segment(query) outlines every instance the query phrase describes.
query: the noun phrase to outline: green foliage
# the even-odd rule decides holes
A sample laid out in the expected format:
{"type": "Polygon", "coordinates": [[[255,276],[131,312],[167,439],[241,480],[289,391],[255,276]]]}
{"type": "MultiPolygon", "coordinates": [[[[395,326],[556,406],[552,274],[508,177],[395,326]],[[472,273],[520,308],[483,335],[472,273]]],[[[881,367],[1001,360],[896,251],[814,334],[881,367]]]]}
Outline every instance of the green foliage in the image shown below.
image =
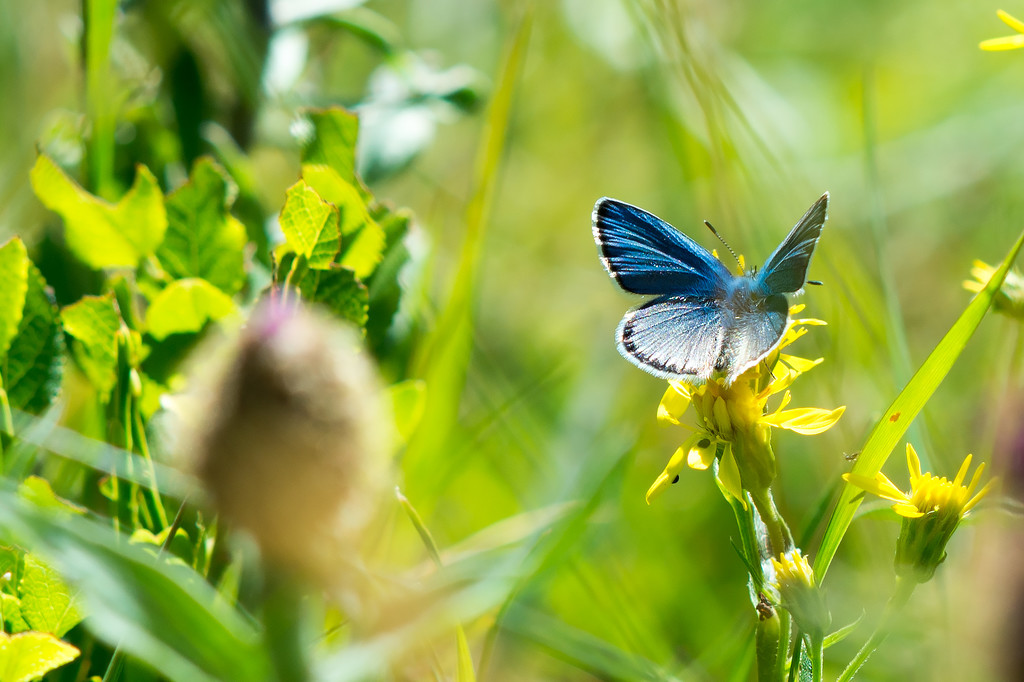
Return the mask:
{"type": "Polygon", "coordinates": [[[189,181],[166,197],[167,231],[156,254],[164,270],[174,279],[201,278],[230,295],[237,293],[245,282],[245,248],[247,239],[244,225],[229,213],[238,192],[236,184],[216,162],[206,156],[194,163],[189,181]]]}
{"type": "Polygon", "coordinates": [[[40,677],[48,672],[74,660],[79,655],[79,651],[51,634],[38,632],[24,632],[14,635],[0,634],[0,679],[11,682],[26,682],[40,677]]]}
{"type": "Polygon", "coordinates": [[[101,395],[108,395],[117,381],[118,337],[123,323],[112,292],[102,296],[88,296],[62,310],[61,317],[65,331],[74,341],[70,346],[77,363],[101,395]]]}
{"type": "Polygon", "coordinates": [[[6,396],[4,401],[9,407],[33,413],[42,412],[54,401],[59,390],[63,366],[63,334],[57,308],[42,276],[29,259],[20,240],[15,239],[0,248],[0,267],[4,268],[3,281],[11,286],[1,295],[3,308],[0,312],[0,340],[6,341],[0,347],[0,387],[6,396]]]}
{"type": "Polygon", "coordinates": [[[147,331],[154,339],[163,340],[172,334],[198,334],[209,321],[218,321],[236,312],[236,307],[231,298],[207,280],[199,278],[189,278],[174,281],[153,298],[147,311],[146,318],[147,331]]]}
{"type": "Polygon", "coordinates": [[[40,155],[31,173],[31,181],[36,194],[46,207],[60,214],[64,220],[66,241],[71,252],[84,263],[92,268],[136,267],[140,260],[152,254],[162,241],[167,227],[167,214],[160,189],[151,172],[143,166],[138,166],[134,184],[118,203],[113,205],[89,193],[71,179],[48,156],[40,155]]]}
{"type": "Polygon", "coordinates": [[[288,244],[296,254],[304,257],[310,268],[321,269],[329,267],[341,249],[341,234],[339,228],[339,213],[337,208],[320,197],[309,185],[301,181],[289,188],[284,206],[281,211],[280,224],[288,244]]]}

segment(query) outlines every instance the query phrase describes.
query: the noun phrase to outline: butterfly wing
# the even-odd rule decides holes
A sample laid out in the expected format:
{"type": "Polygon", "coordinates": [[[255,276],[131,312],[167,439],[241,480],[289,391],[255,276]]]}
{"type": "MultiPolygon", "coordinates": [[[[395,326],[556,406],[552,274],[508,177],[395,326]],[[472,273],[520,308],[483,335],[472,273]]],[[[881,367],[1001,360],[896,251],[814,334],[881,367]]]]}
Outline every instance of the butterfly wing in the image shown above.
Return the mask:
{"type": "Polygon", "coordinates": [[[755,277],[754,292],[763,296],[799,291],[804,286],[809,262],[827,217],[827,211],[829,195],[827,191],[814,203],[797,223],[786,238],[769,257],[764,267],[755,277]]]}
{"type": "Polygon", "coordinates": [[[602,198],[596,203],[593,213],[593,233],[607,271],[625,291],[649,295],[670,295],[711,296],[723,290],[732,275],[711,253],[661,219],[639,208],[614,199],[602,198]]]}
{"type": "Polygon", "coordinates": [[[628,360],[643,370],[662,378],[683,378],[697,382],[707,380],[718,367],[726,331],[726,315],[721,297],[713,296],[668,295],[657,298],[628,312],[619,324],[616,335],[619,352],[628,360]]]}
{"type": "Polygon", "coordinates": [[[746,371],[766,357],[779,342],[786,329],[788,321],[788,302],[783,294],[762,297],[752,292],[753,282],[749,279],[742,282],[743,286],[728,300],[727,306],[730,311],[725,317],[726,325],[723,343],[721,369],[726,372],[726,383],[730,384],[746,371]]]}

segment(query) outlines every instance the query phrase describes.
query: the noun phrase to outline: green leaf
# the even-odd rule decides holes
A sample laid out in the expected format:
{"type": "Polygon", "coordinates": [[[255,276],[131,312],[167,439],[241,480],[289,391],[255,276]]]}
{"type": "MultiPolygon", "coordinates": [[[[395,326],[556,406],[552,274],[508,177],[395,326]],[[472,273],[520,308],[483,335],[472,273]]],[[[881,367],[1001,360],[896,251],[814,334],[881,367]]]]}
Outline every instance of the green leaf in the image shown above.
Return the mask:
{"type": "Polygon", "coordinates": [[[117,355],[117,334],[122,324],[121,316],[116,306],[113,293],[100,296],[87,296],[63,309],[61,315],[65,330],[76,342],[72,347],[72,352],[79,366],[102,396],[108,394],[116,383],[117,355]]]}
{"type": "MultiPolygon", "coordinates": [[[[366,286],[358,280],[352,271],[336,266],[328,270],[319,270],[305,267],[300,263],[292,277],[291,284],[299,290],[304,300],[324,306],[336,316],[363,328],[367,322],[368,296],[366,286]]],[[[291,269],[294,255],[288,254],[282,261],[281,269],[291,269]]]]}
{"type": "Polygon", "coordinates": [[[48,481],[38,476],[33,475],[28,477],[19,484],[18,491],[23,498],[32,502],[38,507],[80,514],[86,513],[86,509],[56,495],[48,481]]]}
{"type": "Polygon", "coordinates": [[[0,600],[2,600],[3,615],[4,621],[9,627],[9,631],[12,633],[24,632],[31,629],[24,619],[21,612],[20,599],[12,595],[5,593],[0,593],[0,600]]]}
{"type": "Polygon", "coordinates": [[[0,281],[3,285],[0,289],[0,359],[5,356],[21,322],[28,285],[28,273],[29,261],[26,249],[20,238],[12,238],[0,248],[0,281]]]}
{"type": "Polygon", "coordinates": [[[81,621],[84,616],[80,611],[77,597],[62,579],[60,575],[32,554],[25,554],[23,573],[19,588],[21,596],[21,610],[23,618],[33,630],[52,633],[60,637],[81,621]]]}
{"type": "Polygon", "coordinates": [[[859,626],[866,612],[862,612],[860,616],[854,621],[842,627],[825,637],[823,643],[823,648],[826,649],[842,641],[859,626]]]}
{"type": "Polygon", "coordinates": [[[323,199],[333,204],[340,212],[340,227],[342,239],[340,264],[353,270],[360,279],[366,279],[381,261],[386,241],[384,230],[371,216],[364,197],[359,187],[343,177],[333,168],[325,165],[303,164],[302,177],[323,199]]]}
{"type": "MultiPolygon", "coordinates": [[[[873,428],[851,472],[871,479],[878,473],[909,426],[939,386],[988,311],[1018,253],[1024,244],[1024,232],[1022,232],[984,289],[976,295],[873,428]]],[[[815,559],[814,572],[819,582],[823,579],[833,557],[863,498],[863,491],[847,482],[823,536],[821,546],[815,559]]]]}
{"type": "Polygon", "coordinates": [[[202,278],[230,295],[239,292],[245,281],[244,252],[247,241],[245,226],[228,213],[238,192],[237,186],[222,168],[208,156],[195,161],[189,181],[166,198],[166,206],[168,225],[165,237],[157,252],[157,256],[166,272],[176,279],[196,277],[202,278]]]}
{"type": "Polygon", "coordinates": [[[70,250],[80,259],[92,268],[121,267],[136,267],[141,259],[153,253],[163,240],[167,222],[162,193],[154,177],[145,166],[138,165],[134,184],[117,204],[111,204],[87,192],[70,178],[48,157],[40,155],[30,175],[32,185],[36,194],[45,206],[61,215],[65,224],[65,239],[70,250]]]}
{"type": "Polygon", "coordinates": [[[9,636],[0,632],[0,679],[4,682],[27,682],[43,676],[48,672],[66,664],[78,657],[80,652],[77,648],[48,633],[34,632],[23,632],[9,636]]]}
{"type": "MultiPolygon", "coordinates": [[[[174,556],[186,565],[191,565],[193,557],[193,545],[188,534],[184,529],[180,527],[176,529],[175,535],[167,549],[168,553],[163,556],[174,556]]],[[[149,550],[156,556],[162,551],[172,527],[167,527],[158,534],[154,534],[145,528],[140,528],[134,531],[130,538],[130,542],[141,545],[147,545],[154,549],[149,550]]]]}
{"type": "Polygon", "coordinates": [[[368,197],[368,193],[362,188],[355,171],[356,146],[359,130],[359,123],[357,115],[338,106],[324,109],[308,109],[303,112],[312,127],[312,134],[303,146],[301,157],[303,165],[308,164],[327,166],[337,173],[339,177],[352,186],[360,189],[363,197],[368,197]]]}
{"type": "Polygon", "coordinates": [[[280,226],[288,243],[295,252],[305,257],[310,267],[320,269],[329,267],[341,249],[341,233],[339,225],[340,217],[338,209],[326,201],[309,185],[305,181],[301,180],[287,190],[286,199],[279,218],[280,226]]]}
{"type": "Polygon", "coordinates": [[[203,279],[191,278],[173,282],[158,294],[151,304],[147,312],[146,321],[149,334],[158,340],[162,340],[172,334],[183,333],[198,333],[208,321],[218,321],[234,313],[236,309],[234,302],[222,291],[203,279]]]}
{"type": "Polygon", "coordinates": [[[0,366],[11,407],[35,414],[40,413],[51,405],[59,392],[63,370],[64,339],[60,317],[52,292],[34,264],[28,263],[28,287],[18,330],[8,349],[6,360],[0,366]]]}
{"type": "Polygon", "coordinates": [[[107,525],[85,517],[50,514],[35,507],[8,491],[0,491],[0,536],[43,553],[69,582],[78,587],[90,613],[83,625],[111,646],[119,646],[128,654],[159,671],[164,678],[185,682],[213,678],[238,682],[254,682],[268,679],[269,666],[255,629],[244,617],[218,600],[214,589],[186,567],[154,561],[144,549],[126,542],[107,525]]]}

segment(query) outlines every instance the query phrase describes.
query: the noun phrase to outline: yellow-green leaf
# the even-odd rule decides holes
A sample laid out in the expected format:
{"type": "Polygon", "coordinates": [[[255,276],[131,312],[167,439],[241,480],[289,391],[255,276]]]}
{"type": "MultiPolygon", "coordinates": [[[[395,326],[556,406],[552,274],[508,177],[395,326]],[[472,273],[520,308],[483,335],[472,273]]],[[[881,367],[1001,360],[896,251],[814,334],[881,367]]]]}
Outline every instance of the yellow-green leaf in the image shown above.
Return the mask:
{"type": "Polygon", "coordinates": [[[329,165],[304,164],[302,168],[303,179],[325,200],[336,206],[340,214],[340,228],[342,239],[340,264],[354,271],[359,279],[366,279],[382,260],[386,241],[385,231],[371,216],[359,186],[346,179],[329,165]]]}
{"type": "Polygon", "coordinates": [[[157,256],[166,272],[177,279],[199,276],[230,295],[238,292],[245,282],[244,255],[247,237],[244,225],[228,213],[238,191],[234,182],[220,166],[208,157],[202,157],[195,162],[188,182],[166,197],[168,227],[164,240],[157,252],[157,256]]]}
{"type": "Polygon", "coordinates": [[[26,249],[20,238],[12,238],[0,248],[0,307],[0,359],[5,356],[22,320],[23,310],[28,289],[28,277],[29,261],[26,249]]]}
{"type": "Polygon", "coordinates": [[[83,616],[79,608],[77,597],[62,579],[59,574],[32,554],[25,554],[24,568],[19,588],[21,595],[21,606],[22,616],[32,629],[61,636],[82,620],[83,616]]]}
{"type": "Polygon", "coordinates": [[[341,248],[340,214],[338,208],[320,195],[317,191],[303,180],[300,181],[287,190],[286,199],[279,218],[280,226],[288,243],[294,252],[304,257],[311,268],[319,269],[326,268],[331,265],[341,248]]]}
{"type": "Polygon", "coordinates": [[[63,309],[61,315],[65,330],[76,342],[71,348],[76,361],[86,375],[101,394],[108,394],[116,382],[117,352],[117,334],[122,324],[121,316],[116,306],[113,293],[109,293],[103,296],[87,296],[63,309]]]}
{"type": "Polygon", "coordinates": [[[77,648],[48,633],[38,632],[24,632],[14,635],[0,634],[0,679],[4,682],[27,682],[43,676],[47,673],[74,660],[80,653],[77,648]]]}
{"type": "Polygon", "coordinates": [[[163,240],[167,222],[162,193],[152,173],[144,166],[138,166],[133,186],[117,204],[112,204],[89,193],[71,179],[48,156],[40,155],[30,175],[31,182],[36,194],[44,205],[62,216],[65,226],[65,238],[69,248],[82,261],[93,268],[122,267],[136,267],[140,259],[153,253],[163,240]]]}
{"type": "Polygon", "coordinates": [[[152,302],[147,312],[146,321],[149,334],[158,340],[162,340],[174,333],[198,333],[208,321],[218,321],[237,311],[233,300],[222,291],[205,280],[198,278],[190,278],[174,281],[158,294],[152,302]]]}

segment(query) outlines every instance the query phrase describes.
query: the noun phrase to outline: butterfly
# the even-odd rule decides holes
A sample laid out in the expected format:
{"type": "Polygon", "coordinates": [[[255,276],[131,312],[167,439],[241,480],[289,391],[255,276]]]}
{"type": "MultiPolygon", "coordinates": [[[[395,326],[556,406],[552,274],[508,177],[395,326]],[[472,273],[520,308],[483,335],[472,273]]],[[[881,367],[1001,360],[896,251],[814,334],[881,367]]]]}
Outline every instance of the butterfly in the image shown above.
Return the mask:
{"type": "Polygon", "coordinates": [[[625,314],[616,331],[618,351],[634,365],[658,377],[702,383],[716,374],[723,374],[727,385],[735,381],[741,374],[765,358],[780,341],[787,327],[789,307],[786,294],[799,292],[805,284],[808,265],[827,217],[829,193],[825,193],[811,206],[761,268],[734,276],[713,254],[657,216],[634,206],[608,197],[597,200],[592,217],[593,234],[605,268],[621,288],[630,293],[656,296],[625,314]]]}

